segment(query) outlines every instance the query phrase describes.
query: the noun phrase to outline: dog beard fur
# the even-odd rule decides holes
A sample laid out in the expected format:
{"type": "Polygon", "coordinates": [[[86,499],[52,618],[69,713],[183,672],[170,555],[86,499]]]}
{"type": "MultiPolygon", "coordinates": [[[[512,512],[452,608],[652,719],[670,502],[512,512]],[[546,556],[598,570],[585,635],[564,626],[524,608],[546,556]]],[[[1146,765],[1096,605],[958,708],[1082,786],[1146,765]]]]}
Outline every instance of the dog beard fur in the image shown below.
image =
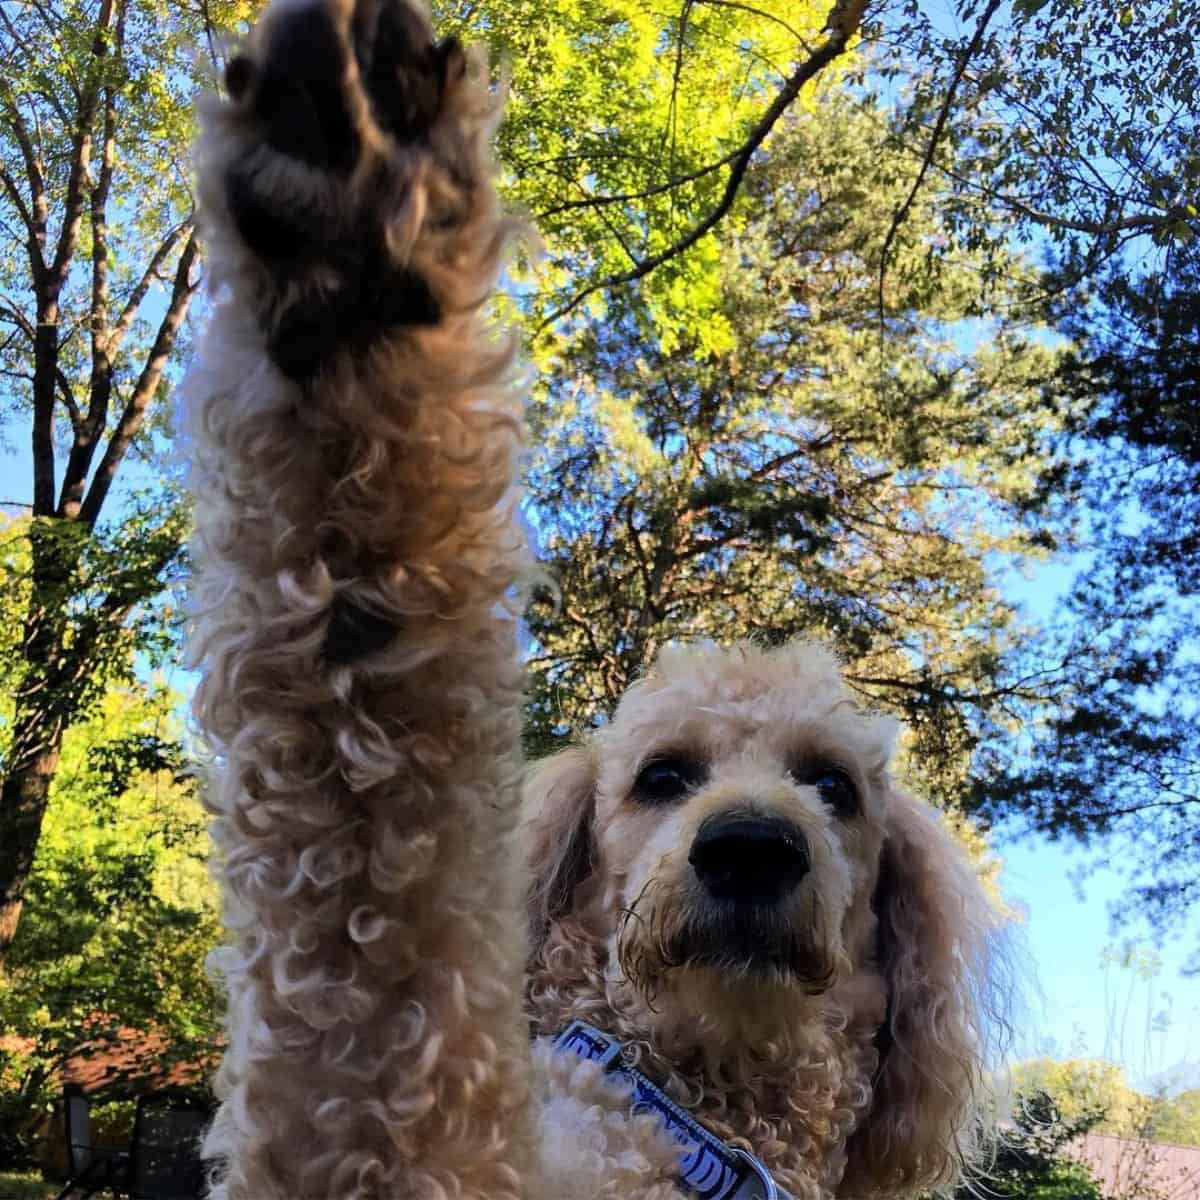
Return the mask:
{"type": "Polygon", "coordinates": [[[817,890],[812,888],[800,909],[743,911],[693,896],[663,877],[652,877],[621,914],[616,953],[624,977],[652,1009],[669,973],[702,966],[715,970],[723,980],[796,987],[809,995],[818,995],[832,988],[848,961],[817,890]]]}

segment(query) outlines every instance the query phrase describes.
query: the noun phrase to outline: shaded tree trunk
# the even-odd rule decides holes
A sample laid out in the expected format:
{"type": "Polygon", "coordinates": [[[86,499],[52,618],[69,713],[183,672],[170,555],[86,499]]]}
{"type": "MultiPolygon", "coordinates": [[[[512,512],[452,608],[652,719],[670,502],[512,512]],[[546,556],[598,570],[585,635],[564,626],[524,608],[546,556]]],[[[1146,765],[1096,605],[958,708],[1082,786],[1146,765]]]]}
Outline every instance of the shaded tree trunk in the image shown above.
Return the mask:
{"type": "Polygon", "coordinates": [[[61,537],[59,525],[36,520],[29,534],[32,554],[31,593],[25,621],[22,655],[27,665],[15,698],[12,739],[0,794],[0,963],[4,958],[17,931],[27,881],[31,872],[52,782],[58,765],[65,726],[64,711],[77,706],[77,691],[63,675],[63,668],[73,664],[77,672],[86,662],[86,647],[75,645],[73,654],[66,652],[63,615],[64,602],[78,559],[78,543],[61,537]]]}
{"type": "Polygon", "coordinates": [[[4,777],[0,801],[3,835],[0,839],[0,935],[0,961],[6,955],[16,933],[24,898],[24,890],[32,868],[52,781],[58,765],[63,730],[46,721],[53,716],[36,704],[18,708],[14,730],[12,764],[4,777]]]}

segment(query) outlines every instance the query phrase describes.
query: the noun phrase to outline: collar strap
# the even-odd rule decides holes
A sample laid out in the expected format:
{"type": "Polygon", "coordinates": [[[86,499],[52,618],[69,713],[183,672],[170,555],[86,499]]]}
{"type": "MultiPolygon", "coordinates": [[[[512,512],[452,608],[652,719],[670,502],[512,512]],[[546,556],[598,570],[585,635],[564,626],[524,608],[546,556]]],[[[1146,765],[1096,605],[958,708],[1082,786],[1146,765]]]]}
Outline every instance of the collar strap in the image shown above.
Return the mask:
{"type": "Polygon", "coordinates": [[[604,1070],[632,1086],[631,1106],[634,1115],[651,1113],[659,1117],[670,1135],[682,1147],[679,1169],[679,1182],[682,1192],[699,1200],[792,1200],[776,1183],[762,1162],[744,1150],[728,1146],[696,1121],[643,1074],[623,1062],[621,1043],[582,1021],[574,1021],[554,1039],[556,1049],[573,1052],[586,1060],[599,1063],[604,1070]]]}

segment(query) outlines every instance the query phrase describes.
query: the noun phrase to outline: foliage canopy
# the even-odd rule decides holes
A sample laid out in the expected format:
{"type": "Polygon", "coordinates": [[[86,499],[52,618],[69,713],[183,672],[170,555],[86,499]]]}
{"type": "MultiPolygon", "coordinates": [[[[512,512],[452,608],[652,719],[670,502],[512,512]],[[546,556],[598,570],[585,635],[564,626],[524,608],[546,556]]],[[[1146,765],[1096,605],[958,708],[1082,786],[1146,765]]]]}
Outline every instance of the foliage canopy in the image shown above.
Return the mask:
{"type": "MultiPolygon", "coordinates": [[[[691,335],[665,344],[644,342],[632,322],[610,314],[587,325],[574,352],[544,377],[534,412],[535,446],[529,488],[544,555],[558,574],[562,600],[533,609],[531,740],[541,746],[607,711],[667,638],[813,635],[835,641],[849,662],[849,681],[869,700],[898,710],[910,723],[922,787],[949,808],[961,803],[975,743],[989,725],[1003,726],[1041,695],[1004,666],[1023,630],[990,578],[989,559],[999,554],[1040,558],[1050,537],[1038,507],[1038,484],[1055,418],[1039,391],[1056,358],[1029,327],[988,325],[977,318],[992,299],[982,291],[977,259],[945,228],[933,192],[914,211],[896,248],[883,330],[876,321],[876,282],[885,206],[864,199],[901,195],[913,176],[904,163],[875,156],[870,138],[885,118],[874,104],[829,96],[817,120],[800,113],[778,132],[745,198],[745,226],[719,233],[721,293],[716,306],[732,337],[720,353],[691,335]],[[974,326],[967,345],[959,331],[964,321],[974,326]]],[[[1014,257],[1004,295],[1019,296],[1035,277],[1014,257]]]]}
{"type": "Polygon", "coordinates": [[[174,1064],[209,1061],[217,1041],[219,1005],[204,968],[205,958],[220,934],[215,888],[207,876],[207,835],[190,779],[182,775],[176,695],[162,686],[110,688],[89,719],[74,726],[66,738],[26,896],[24,916],[0,981],[0,1025],[7,1035],[0,1056],[0,1140],[10,1163],[19,1155],[61,1091],[59,1072],[67,1063],[110,1057],[120,1048],[121,1071],[111,1081],[111,1095],[120,1096],[132,1077],[160,1078],[174,1064]]]}

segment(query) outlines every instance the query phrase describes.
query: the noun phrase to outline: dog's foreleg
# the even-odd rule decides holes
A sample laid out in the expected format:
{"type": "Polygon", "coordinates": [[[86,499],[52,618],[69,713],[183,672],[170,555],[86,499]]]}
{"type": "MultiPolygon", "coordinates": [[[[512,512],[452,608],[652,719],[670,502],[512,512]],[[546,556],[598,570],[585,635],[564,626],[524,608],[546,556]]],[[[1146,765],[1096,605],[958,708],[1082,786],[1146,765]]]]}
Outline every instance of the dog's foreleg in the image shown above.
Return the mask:
{"type": "Polygon", "coordinates": [[[520,416],[509,346],[492,335],[480,310],[494,282],[503,235],[486,162],[494,101],[458,45],[433,43],[424,21],[400,0],[277,1],[227,76],[230,99],[208,103],[197,164],[210,250],[212,321],[185,391],[196,511],[193,657],[202,674],[194,709],[213,756],[209,795],[232,942],[219,959],[229,996],[229,1045],[218,1083],[223,1105],[208,1141],[218,1200],[339,1200],[351,1197],[503,1197],[526,1193],[529,1173],[528,1044],[521,1016],[522,922],[513,853],[520,687],[514,590],[525,556],[512,511],[520,416]]]}

